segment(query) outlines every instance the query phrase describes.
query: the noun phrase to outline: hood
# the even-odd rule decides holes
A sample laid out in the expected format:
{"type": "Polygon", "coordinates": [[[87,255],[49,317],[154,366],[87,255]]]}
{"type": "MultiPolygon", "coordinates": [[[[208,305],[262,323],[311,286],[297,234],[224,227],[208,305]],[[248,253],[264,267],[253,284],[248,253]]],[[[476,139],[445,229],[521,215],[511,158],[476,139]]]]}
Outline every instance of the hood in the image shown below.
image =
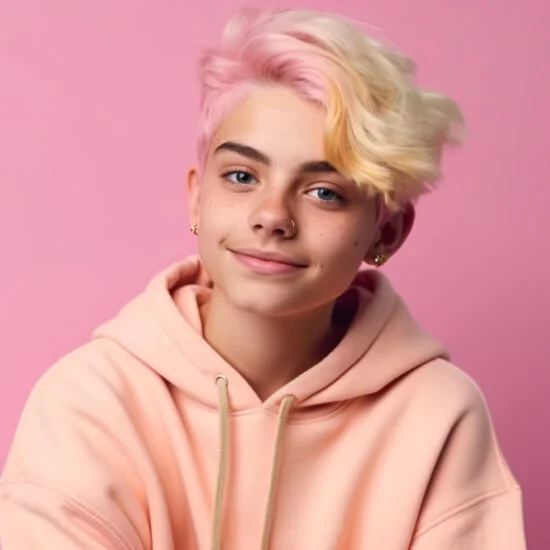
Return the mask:
{"type": "MultiPolygon", "coordinates": [[[[94,332],[93,339],[111,339],[190,397],[210,407],[218,407],[218,392],[215,378],[223,374],[229,382],[232,409],[242,410],[259,406],[261,402],[244,378],[203,339],[199,307],[209,297],[212,285],[197,256],[191,257],[169,267],[152,279],[145,291],[123,308],[115,318],[99,326],[94,332]]],[[[406,373],[436,358],[448,358],[445,348],[420,329],[407,310],[402,300],[395,292],[386,277],[378,271],[368,269],[358,273],[350,288],[358,293],[358,306],[347,333],[335,349],[320,362],[290,382],[262,403],[264,407],[278,409],[285,396],[294,395],[293,409],[337,403],[366,395],[375,394],[406,373]]]]}

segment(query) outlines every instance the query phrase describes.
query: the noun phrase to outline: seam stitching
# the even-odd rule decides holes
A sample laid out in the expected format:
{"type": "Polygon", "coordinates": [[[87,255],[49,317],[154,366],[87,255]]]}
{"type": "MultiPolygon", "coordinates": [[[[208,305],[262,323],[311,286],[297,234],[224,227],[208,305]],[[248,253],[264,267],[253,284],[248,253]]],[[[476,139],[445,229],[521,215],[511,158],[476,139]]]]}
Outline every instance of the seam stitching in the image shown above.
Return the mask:
{"type": "Polygon", "coordinates": [[[510,489],[508,488],[483,494],[471,500],[464,504],[457,507],[437,518],[433,520],[427,525],[417,531],[412,540],[415,541],[436,527],[447,521],[469,512],[478,506],[488,501],[493,500],[499,497],[512,494],[514,492],[521,492],[520,486],[514,486],[510,489]]]}
{"type": "Polygon", "coordinates": [[[20,481],[6,481],[0,482],[0,488],[9,486],[18,487],[22,487],[27,486],[42,489],[53,493],[59,496],[67,502],[73,505],[89,517],[105,526],[117,540],[117,542],[121,543],[126,550],[133,550],[133,548],[128,542],[119,529],[119,528],[99,512],[91,509],[80,501],[66,494],[43,483],[29,480],[24,480],[20,481]]]}

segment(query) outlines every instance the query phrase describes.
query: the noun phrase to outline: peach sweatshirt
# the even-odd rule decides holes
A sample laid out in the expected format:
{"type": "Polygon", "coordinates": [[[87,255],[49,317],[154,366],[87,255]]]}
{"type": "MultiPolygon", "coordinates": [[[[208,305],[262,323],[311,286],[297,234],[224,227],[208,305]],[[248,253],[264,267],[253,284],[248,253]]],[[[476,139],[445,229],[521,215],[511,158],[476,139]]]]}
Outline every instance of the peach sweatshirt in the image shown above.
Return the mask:
{"type": "MultiPolygon", "coordinates": [[[[209,298],[209,284],[201,279],[199,259],[192,257],[157,275],[142,294],[95,332],[93,340],[60,360],[37,383],[24,410],[0,482],[0,537],[4,550],[76,549],[162,550],[524,550],[521,492],[499,449],[484,398],[472,380],[448,361],[446,351],[418,327],[384,276],[372,270],[360,272],[349,292],[355,292],[360,304],[346,336],[331,354],[262,403],[246,381],[206,343],[201,334],[199,303],[209,298]]],[[[240,339],[238,327],[227,327],[240,339]]]]}

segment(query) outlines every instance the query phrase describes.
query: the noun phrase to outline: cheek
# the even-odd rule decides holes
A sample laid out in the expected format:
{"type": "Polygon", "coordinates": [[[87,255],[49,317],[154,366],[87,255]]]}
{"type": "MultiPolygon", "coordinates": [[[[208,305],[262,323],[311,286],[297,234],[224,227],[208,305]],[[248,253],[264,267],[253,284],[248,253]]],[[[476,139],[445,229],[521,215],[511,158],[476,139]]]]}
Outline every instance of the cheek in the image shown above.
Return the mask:
{"type": "Polygon", "coordinates": [[[320,257],[324,259],[324,263],[328,261],[336,265],[340,262],[349,262],[354,264],[362,259],[366,252],[372,240],[373,229],[368,224],[363,222],[357,223],[352,223],[348,221],[338,222],[320,224],[310,236],[311,240],[309,246],[317,251],[320,257]]]}
{"type": "Polygon", "coordinates": [[[201,198],[199,206],[201,225],[201,229],[207,234],[216,234],[223,233],[225,229],[235,225],[236,221],[239,217],[238,212],[234,205],[228,199],[223,193],[212,192],[206,189],[201,198]]]}

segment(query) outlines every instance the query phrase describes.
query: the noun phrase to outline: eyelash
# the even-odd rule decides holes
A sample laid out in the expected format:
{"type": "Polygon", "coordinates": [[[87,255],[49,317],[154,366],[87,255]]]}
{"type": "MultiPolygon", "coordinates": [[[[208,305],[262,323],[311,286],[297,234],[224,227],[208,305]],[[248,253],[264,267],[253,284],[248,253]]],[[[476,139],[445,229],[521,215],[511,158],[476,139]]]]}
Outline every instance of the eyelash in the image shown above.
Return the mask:
{"type": "Polygon", "coordinates": [[[257,177],[256,179],[250,172],[243,170],[231,170],[233,171],[229,171],[222,174],[222,178],[230,183],[230,184],[241,187],[244,186],[249,186],[250,184],[251,183],[246,183],[234,181],[230,180],[229,177],[236,174],[244,174],[252,178],[257,181],[257,177]]]}
{"type": "MultiPolygon", "coordinates": [[[[230,180],[230,176],[238,174],[244,174],[248,176],[257,182],[257,178],[249,172],[245,170],[232,170],[222,174],[222,178],[229,183],[234,186],[239,187],[247,187],[251,185],[251,183],[247,183],[235,181],[230,180]]],[[[335,191],[327,187],[318,187],[308,191],[308,194],[312,192],[319,191],[327,191],[332,194],[335,198],[329,200],[325,200],[317,198],[318,201],[327,205],[338,203],[342,203],[345,201],[344,197],[335,191]]]]}

